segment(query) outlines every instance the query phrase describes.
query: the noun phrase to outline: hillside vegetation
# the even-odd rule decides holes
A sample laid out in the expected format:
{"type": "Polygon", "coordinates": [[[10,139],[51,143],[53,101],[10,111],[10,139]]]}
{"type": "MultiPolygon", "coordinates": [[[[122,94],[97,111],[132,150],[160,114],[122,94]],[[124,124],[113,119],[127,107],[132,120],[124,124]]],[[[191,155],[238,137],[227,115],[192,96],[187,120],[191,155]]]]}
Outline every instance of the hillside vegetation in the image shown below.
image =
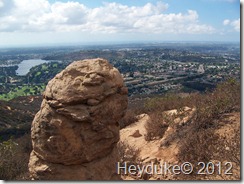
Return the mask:
{"type": "MultiPolygon", "coordinates": [[[[137,163],[138,165],[147,164],[144,160],[152,159],[168,161],[179,164],[189,162],[196,166],[190,175],[179,174],[181,175],[168,176],[165,178],[154,176],[147,176],[146,179],[151,179],[190,180],[240,180],[240,105],[241,101],[240,90],[240,83],[233,79],[229,80],[218,85],[214,91],[209,91],[203,94],[191,94],[187,96],[181,96],[174,94],[148,99],[143,106],[135,112],[134,116],[130,113],[126,116],[133,118],[137,112],[149,114],[150,120],[145,120],[145,117],[139,119],[136,125],[131,124],[124,132],[132,131],[129,135],[124,135],[123,141],[127,141],[128,146],[127,148],[123,142],[120,153],[124,153],[126,149],[132,149],[128,152],[133,153],[136,160],[127,159],[129,163],[137,163]],[[211,163],[222,163],[231,162],[233,166],[231,170],[232,174],[218,174],[215,170],[212,175],[202,175],[196,174],[201,168],[198,162],[211,163]],[[134,130],[138,137],[133,138],[133,132],[134,130]],[[143,141],[143,136],[146,142],[143,141]]],[[[123,179],[139,179],[134,176],[127,176],[123,179]]],[[[127,157],[122,154],[124,159],[127,157]]],[[[126,124],[129,125],[129,119],[126,124]]],[[[227,166],[222,166],[226,169],[227,166]]]]}
{"type": "MultiPolygon", "coordinates": [[[[180,163],[187,162],[195,163],[200,161],[207,162],[217,159],[221,161],[226,160],[235,163],[236,175],[232,176],[220,176],[220,178],[214,176],[208,177],[191,174],[192,175],[179,175],[172,179],[183,180],[208,179],[240,179],[240,151],[240,121],[240,105],[241,101],[240,94],[240,83],[234,79],[230,79],[223,83],[219,84],[215,90],[204,93],[190,94],[186,95],[170,94],[159,97],[145,99],[140,103],[140,107],[133,106],[128,109],[127,113],[120,123],[122,128],[126,128],[134,123],[138,120],[137,115],[144,113],[148,114],[151,119],[145,127],[147,131],[145,138],[147,142],[152,143],[156,140],[161,140],[169,127],[175,130],[160,143],[159,148],[168,148],[177,139],[179,151],[177,155],[177,161],[180,163]],[[235,133],[230,136],[225,135],[225,133],[217,134],[216,131],[227,126],[234,126],[235,133]],[[178,113],[174,115],[168,115],[162,112],[166,111],[176,109],[178,113]],[[191,116],[184,110],[186,106],[193,110],[191,116]],[[233,116],[234,113],[236,125],[228,118],[233,116]],[[181,123],[177,124],[174,121],[177,117],[181,123]],[[188,115],[187,121],[183,118],[188,115]]],[[[0,118],[1,132],[15,128],[19,130],[23,129],[19,125],[23,124],[26,126],[23,130],[27,133],[19,138],[15,136],[16,131],[11,132],[13,136],[8,135],[5,139],[0,142],[0,179],[7,180],[24,179],[28,179],[28,166],[29,154],[32,149],[29,132],[32,119],[40,105],[41,98],[33,97],[23,97],[6,102],[1,102],[0,111],[1,111],[0,118]]],[[[134,147],[122,143],[119,147],[122,161],[127,161],[129,158],[129,163],[139,163],[138,158],[139,150],[134,147]],[[132,157],[127,157],[129,153],[132,157]]],[[[145,179],[149,179],[147,176],[145,179]]]]}

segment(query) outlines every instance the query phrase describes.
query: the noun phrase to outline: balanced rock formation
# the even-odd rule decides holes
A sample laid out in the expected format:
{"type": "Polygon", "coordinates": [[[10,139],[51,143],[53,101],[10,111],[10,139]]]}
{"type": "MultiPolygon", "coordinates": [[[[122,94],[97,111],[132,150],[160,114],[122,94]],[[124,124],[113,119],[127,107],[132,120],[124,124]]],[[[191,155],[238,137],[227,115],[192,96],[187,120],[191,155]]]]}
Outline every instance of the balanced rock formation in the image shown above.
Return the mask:
{"type": "Polygon", "coordinates": [[[119,140],[119,125],[118,121],[122,118],[126,110],[128,101],[128,91],[124,84],[123,79],[118,70],[111,65],[105,59],[89,59],[91,60],[76,61],[71,64],[54,78],[49,82],[44,93],[44,98],[40,110],[36,115],[32,124],[31,134],[33,147],[29,163],[29,170],[32,178],[42,180],[111,180],[120,179],[116,172],[116,164],[118,160],[117,148],[116,145],[119,140]]]}

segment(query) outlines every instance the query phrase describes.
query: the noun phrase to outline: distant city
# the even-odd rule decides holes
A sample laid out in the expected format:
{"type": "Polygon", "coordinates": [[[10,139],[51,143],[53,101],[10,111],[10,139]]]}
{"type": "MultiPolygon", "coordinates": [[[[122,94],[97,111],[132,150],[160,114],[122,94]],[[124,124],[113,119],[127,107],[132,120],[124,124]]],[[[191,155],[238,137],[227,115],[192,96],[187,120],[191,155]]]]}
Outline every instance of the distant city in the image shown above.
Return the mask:
{"type": "Polygon", "coordinates": [[[129,90],[129,96],[146,95],[153,95],[166,93],[170,91],[177,92],[202,92],[213,89],[220,82],[230,78],[235,78],[240,80],[240,47],[239,43],[209,43],[167,43],[127,44],[87,46],[43,47],[27,48],[16,48],[0,49],[0,99],[9,99],[23,95],[37,95],[41,93],[49,80],[73,61],[89,58],[96,58],[98,57],[107,59],[112,64],[119,69],[129,90]],[[21,75],[17,72],[25,60],[28,64],[24,65],[27,74],[21,75]]]}

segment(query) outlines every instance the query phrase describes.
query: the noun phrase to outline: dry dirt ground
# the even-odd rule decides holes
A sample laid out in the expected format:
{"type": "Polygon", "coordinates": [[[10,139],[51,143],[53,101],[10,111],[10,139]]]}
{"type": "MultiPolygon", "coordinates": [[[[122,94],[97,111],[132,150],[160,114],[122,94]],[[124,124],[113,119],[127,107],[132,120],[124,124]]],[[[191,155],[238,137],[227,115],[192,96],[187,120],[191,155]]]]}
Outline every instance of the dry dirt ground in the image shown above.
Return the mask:
{"type": "MultiPolygon", "coordinates": [[[[138,121],[126,127],[120,131],[120,141],[125,143],[132,147],[132,148],[140,150],[138,157],[139,159],[138,163],[142,165],[155,164],[160,164],[165,167],[165,163],[169,164],[174,165],[179,163],[177,156],[179,150],[180,144],[182,140],[178,139],[174,139],[169,146],[162,146],[162,144],[172,133],[176,131],[174,126],[169,126],[164,135],[160,140],[160,138],[150,141],[146,141],[145,137],[147,133],[145,126],[148,121],[150,121],[150,117],[146,114],[143,114],[138,117],[138,121]]],[[[240,113],[231,113],[229,114],[225,114],[222,119],[219,127],[215,128],[214,133],[218,135],[225,145],[224,149],[228,151],[230,147],[228,144],[228,140],[231,140],[238,131],[240,134],[240,113]]],[[[172,180],[176,179],[176,175],[171,173],[163,174],[159,173],[153,174],[143,174],[138,172],[135,174],[122,175],[122,179],[127,180],[138,180],[142,179],[151,180],[172,180]]],[[[232,167],[231,170],[232,174],[228,175],[223,174],[215,175],[202,175],[199,179],[206,180],[235,180],[240,179],[240,163],[238,164],[232,163],[232,167]]],[[[175,124],[184,123],[194,110],[195,109],[185,108],[188,113],[187,117],[180,119],[174,121],[175,124]]],[[[169,114],[177,113],[177,110],[173,110],[165,112],[169,114]]],[[[211,162],[218,164],[218,158],[215,160],[211,160],[211,162]]],[[[229,167],[228,165],[225,167],[229,167]]],[[[181,127],[184,128],[184,126],[181,127]]]]}

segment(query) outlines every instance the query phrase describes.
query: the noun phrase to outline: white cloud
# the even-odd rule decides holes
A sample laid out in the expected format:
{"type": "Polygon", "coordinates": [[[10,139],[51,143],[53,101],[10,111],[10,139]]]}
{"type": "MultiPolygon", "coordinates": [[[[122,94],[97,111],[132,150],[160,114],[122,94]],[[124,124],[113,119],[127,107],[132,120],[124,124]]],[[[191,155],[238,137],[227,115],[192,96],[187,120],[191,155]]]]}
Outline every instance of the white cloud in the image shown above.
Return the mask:
{"type": "Polygon", "coordinates": [[[223,21],[223,25],[229,25],[230,21],[229,19],[226,19],[223,21]]]}
{"type": "MultiPolygon", "coordinates": [[[[0,12],[0,32],[9,32],[13,31],[18,32],[62,32],[77,31],[84,32],[107,33],[126,33],[130,32],[137,33],[178,33],[191,34],[212,33],[216,31],[212,26],[199,23],[197,11],[192,10],[188,10],[187,13],[165,13],[169,5],[159,1],[157,4],[148,3],[143,6],[129,6],[116,3],[105,3],[101,6],[96,8],[89,8],[78,2],[69,1],[65,3],[61,2],[50,3],[46,0],[0,0],[0,11],[9,13],[1,14],[0,12]],[[11,6],[4,6],[8,2],[12,2],[11,6]]],[[[236,26],[238,24],[233,22],[236,26]]]]}
{"type": "Polygon", "coordinates": [[[232,25],[234,29],[239,32],[240,30],[240,18],[231,22],[231,27],[232,25]]]}
{"type": "Polygon", "coordinates": [[[231,26],[235,31],[240,32],[240,17],[239,19],[233,20],[232,21],[228,19],[226,19],[223,21],[223,25],[227,26],[231,26]]]}

